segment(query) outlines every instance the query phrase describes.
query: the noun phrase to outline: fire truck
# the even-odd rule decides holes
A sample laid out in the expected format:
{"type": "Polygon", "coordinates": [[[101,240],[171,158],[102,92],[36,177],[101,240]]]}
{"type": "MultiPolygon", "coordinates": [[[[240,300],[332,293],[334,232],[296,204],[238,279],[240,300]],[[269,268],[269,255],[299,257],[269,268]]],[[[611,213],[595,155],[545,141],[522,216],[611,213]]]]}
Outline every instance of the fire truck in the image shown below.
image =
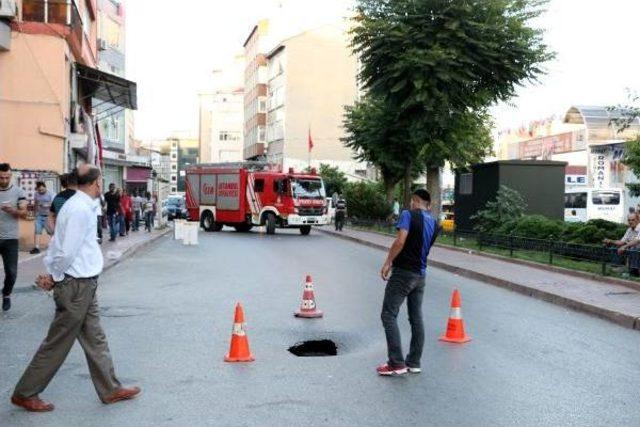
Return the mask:
{"type": "Polygon", "coordinates": [[[261,162],[198,164],[186,169],[186,205],[190,221],[199,221],[205,231],[220,231],[224,225],[232,226],[239,232],[247,232],[254,226],[266,226],[266,234],[274,234],[277,228],[299,228],[301,235],[309,235],[312,225],[324,225],[329,223],[328,208],[326,204],[324,184],[321,178],[312,170],[310,174],[296,173],[291,168],[287,173],[277,170],[274,166],[261,162]]]}

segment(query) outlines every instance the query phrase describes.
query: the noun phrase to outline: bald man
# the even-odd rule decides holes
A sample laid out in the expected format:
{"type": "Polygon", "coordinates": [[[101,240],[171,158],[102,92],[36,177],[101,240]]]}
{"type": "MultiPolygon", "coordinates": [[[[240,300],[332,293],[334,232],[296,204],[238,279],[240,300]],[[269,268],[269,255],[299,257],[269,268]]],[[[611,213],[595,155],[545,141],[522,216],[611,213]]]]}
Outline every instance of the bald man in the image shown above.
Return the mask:
{"type": "Polygon", "coordinates": [[[53,289],[56,311],[47,336],[39,348],[17,385],[11,399],[12,403],[29,411],[38,412],[53,411],[54,405],[40,399],[39,395],[47,386],[66,358],[76,339],[84,350],[94,386],[102,402],[108,404],[134,397],[140,393],[140,387],[124,388],[116,378],[105,334],[99,322],[99,311],[96,295],[99,275],[103,268],[103,257],[95,235],[96,226],[95,201],[101,194],[101,171],[94,166],[82,165],[75,172],[79,190],[64,204],[57,217],[54,236],[44,260],[48,274],[39,276],[36,281],[39,287],[45,290],[53,289]]]}

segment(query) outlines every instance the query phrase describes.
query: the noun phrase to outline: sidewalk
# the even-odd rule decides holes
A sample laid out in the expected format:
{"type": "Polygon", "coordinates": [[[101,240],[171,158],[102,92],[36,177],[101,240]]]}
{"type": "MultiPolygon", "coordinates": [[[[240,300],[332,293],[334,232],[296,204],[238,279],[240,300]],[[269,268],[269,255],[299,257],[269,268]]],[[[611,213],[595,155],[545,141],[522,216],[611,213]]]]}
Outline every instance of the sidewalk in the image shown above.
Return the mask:
{"type": "MultiPolygon", "coordinates": [[[[104,259],[104,269],[105,271],[125,259],[169,232],[173,230],[173,228],[168,227],[161,230],[154,230],[150,233],[144,231],[132,232],[126,237],[118,237],[115,242],[108,242],[108,232],[105,234],[107,238],[103,242],[101,246],[104,259]]],[[[45,251],[40,254],[34,255],[21,251],[19,255],[18,278],[14,288],[14,293],[26,292],[32,290],[35,279],[39,274],[45,273],[42,257],[43,258],[45,251]]],[[[4,277],[2,270],[0,268],[0,277],[4,277]]]]}
{"type": "MultiPolygon", "coordinates": [[[[494,257],[489,257],[462,250],[436,246],[430,252],[428,265],[467,277],[522,293],[539,299],[583,312],[608,320],[629,328],[640,330],[640,293],[637,289],[592,278],[588,278],[528,265],[494,257]]],[[[393,237],[382,234],[345,228],[340,234],[325,226],[316,230],[335,236],[387,251],[393,241],[393,237]]]]}

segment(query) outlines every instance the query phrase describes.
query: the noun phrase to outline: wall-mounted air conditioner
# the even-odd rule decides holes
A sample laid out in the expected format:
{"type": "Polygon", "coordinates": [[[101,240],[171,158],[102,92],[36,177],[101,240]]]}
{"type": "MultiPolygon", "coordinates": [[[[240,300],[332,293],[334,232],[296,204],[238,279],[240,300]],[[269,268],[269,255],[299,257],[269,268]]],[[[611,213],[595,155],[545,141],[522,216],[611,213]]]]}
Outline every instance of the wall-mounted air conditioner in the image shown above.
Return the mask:
{"type": "Polygon", "coordinates": [[[16,19],[18,10],[17,7],[17,2],[14,0],[0,0],[0,19],[7,19],[12,20],[16,19]]]}

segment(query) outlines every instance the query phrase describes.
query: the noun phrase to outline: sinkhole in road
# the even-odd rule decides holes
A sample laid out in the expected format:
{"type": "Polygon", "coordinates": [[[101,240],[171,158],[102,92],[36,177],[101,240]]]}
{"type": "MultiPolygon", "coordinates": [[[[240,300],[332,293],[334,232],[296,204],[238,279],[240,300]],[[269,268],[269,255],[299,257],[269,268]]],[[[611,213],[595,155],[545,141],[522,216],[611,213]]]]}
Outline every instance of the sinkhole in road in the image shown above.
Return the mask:
{"type": "Polygon", "coordinates": [[[337,356],[337,346],[333,341],[325,339],[323,340],[312,340],[300,342],[289,348],[288,351],[299,357],[314,357],[337,356]]]}

